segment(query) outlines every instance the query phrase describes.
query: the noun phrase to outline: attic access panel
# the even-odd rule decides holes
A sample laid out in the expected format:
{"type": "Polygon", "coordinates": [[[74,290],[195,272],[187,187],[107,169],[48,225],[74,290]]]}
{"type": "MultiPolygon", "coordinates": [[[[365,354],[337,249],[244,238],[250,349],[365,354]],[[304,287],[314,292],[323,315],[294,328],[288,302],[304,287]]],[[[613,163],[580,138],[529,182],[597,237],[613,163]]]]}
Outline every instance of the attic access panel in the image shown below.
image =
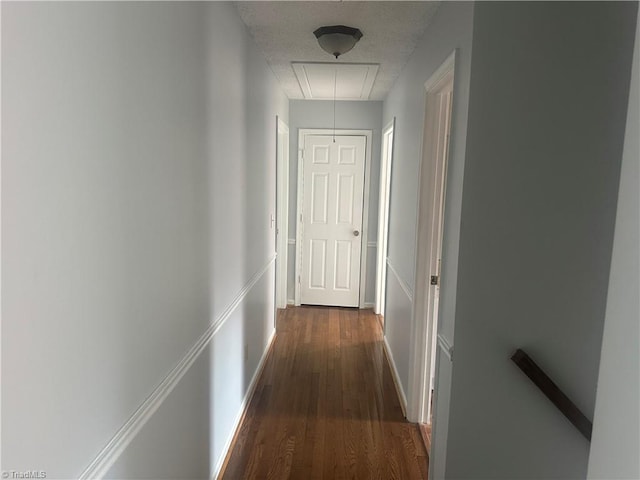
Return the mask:
{"type": "Polygon", "coordinates": [[[337,100],[369,100],[378,69],[378,64],[319,63],[318,63],[293,62],[292,66],[305,99],[330,100],[334,99],[334,85],[337,100]]]}

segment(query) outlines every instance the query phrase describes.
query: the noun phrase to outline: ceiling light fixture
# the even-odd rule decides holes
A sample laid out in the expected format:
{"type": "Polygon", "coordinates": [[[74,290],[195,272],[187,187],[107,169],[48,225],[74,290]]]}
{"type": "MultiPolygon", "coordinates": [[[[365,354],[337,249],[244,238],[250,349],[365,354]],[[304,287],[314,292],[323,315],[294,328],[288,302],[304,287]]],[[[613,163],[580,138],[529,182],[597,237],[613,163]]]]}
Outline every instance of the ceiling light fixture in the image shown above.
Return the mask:
{"type": "Polygon", "coordinates": [[[335,56],[336,60],[341,55],[351,50],[363,35],[359,29],[342,25],[336,25],[332,26],[324,26],[317,29],[313,32],[316,37],[321,48],[330,54],[335,56]]]}

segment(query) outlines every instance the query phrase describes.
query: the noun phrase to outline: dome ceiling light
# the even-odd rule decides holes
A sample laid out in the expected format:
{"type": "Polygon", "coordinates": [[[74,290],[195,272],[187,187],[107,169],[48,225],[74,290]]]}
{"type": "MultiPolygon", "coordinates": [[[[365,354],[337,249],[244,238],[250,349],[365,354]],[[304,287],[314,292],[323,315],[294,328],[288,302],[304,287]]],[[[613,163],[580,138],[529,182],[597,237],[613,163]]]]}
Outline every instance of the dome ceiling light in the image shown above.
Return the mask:
{"type": "Polygon", "coordinates": [[[321,48],[330,54],[335,56],[336,60],[341,55],[351,50],[363,35],[359,29],[342,25],[336,25],[332,26],[324,26],[317,29],[313,32],[316,37],[321,48]]]}

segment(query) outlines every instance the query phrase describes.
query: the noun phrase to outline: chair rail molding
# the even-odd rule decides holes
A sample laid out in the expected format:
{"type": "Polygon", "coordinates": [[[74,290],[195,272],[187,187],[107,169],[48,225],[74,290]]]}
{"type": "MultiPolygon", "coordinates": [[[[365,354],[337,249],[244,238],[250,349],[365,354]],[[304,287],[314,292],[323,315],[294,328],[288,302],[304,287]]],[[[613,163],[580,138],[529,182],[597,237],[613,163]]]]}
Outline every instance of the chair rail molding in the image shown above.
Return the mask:
{"type": "Polygon", "coordinates": [[[438,334],[437,338],[437,342],[438,346],[449,360],[449,361],[453,361],[453,345],[449,342],[447,338],[441,334],[438,334]]]}
{"type": "Polygon", "coordinates": [[[397,271],[390,259],[387,256],[386,262],[389,269],[394,275],[400,286],[410,301],[413,302],[413,291],[406,282],[402,279],[400,275],[397,271]]]}
{"type": "Polygon", "coordinates": [[[257,272],[253,276],[234,298],[216,320],[212,322],[207,329],[185,354],[172,370],[168,373],[151,394],[147,397],[113,436],[79,476],[79,480],[93,480],[103,478],[127,447],[166,399],[199,356],[206,348],[217,333],[256,284],[275,262],[276,257],[274,253],[263,267],[257,272]]]}

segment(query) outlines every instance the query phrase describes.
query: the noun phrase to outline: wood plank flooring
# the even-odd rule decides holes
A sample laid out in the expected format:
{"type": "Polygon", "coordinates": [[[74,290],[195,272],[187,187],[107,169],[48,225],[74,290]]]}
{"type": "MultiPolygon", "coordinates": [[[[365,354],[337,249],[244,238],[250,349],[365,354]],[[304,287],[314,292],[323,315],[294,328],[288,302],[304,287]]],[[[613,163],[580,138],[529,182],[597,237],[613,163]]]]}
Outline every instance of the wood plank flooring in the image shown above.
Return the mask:
{"type": "Polygon", "coordinates": [[[431,433],[432,429],[430,424],[424,424],[420,423],[422,424],[418,424],[419,430],[428,456],[431,454],[431,433]]]}
{"type": "Polygon", "coordinates": [[[409,423],[404,419],[387,360],[384,354],[379,319],[369,310],[316,307],[296,307],[281,311],[278,321],[277,334],[252,399],[225,463],[221,478],[231,480],[260,479],[272,480],[289,479],[382,479],[427,479],[428,459],[417,425],[409,423]]]}

